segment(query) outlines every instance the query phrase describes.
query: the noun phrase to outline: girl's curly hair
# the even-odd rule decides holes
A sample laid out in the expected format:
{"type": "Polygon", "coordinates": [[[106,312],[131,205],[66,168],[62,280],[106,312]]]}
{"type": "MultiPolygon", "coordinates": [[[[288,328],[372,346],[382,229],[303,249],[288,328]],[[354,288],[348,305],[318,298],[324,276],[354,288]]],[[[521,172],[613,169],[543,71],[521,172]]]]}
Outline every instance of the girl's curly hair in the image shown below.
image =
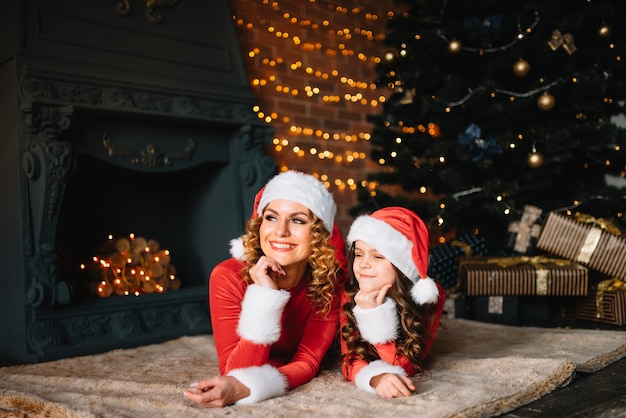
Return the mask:
{"type": "MultiPolygon", "coordinates": [[[[396,273],[396,280],[386,295],[396,302],[400,327],[396,341],[398,354],[405,356],[418,372],[422,371],[421,365],[422,361],[421,354],[425,345],[425,338],[436,309],[436,304],[416,305],[411,296],[411,290],[413,283],[399,270],[394,266],[396,273]]],[[[349,276],[345,285],[345,289],[347,296],[347,301],[342,308],[347,318],[347,322],[340,331],[347,347],[346,351],[342,356],[342,363],[346,365],[356,359],[362,359],[370,362],[381,359],[373,345],[363,339],[359,332],[353,312],[355,306],[354,297],[359,290],[359,286],[354,274],[352,266],[354,258],[354,244],[352,244],[348,256],[349,276]]]]}
{"type": "MultiPolygon", "coordinates": [[[[340,267],[335,258],[335,249],[329,242],[331,233],[325,229],[322,220],[310,212],[313,221],[311,225],[312,239],[312,252],[308,259],[310,275],[307,284],[307,294],[318,314],[325,315],[329,313],[337,292],[338,278],[340,267]]],[[[246,232],[243,236],[244,256],[247,262],[243,269],[244,280],[248,283],[252,283],[249,272],[263,254],[261,249],[259,231],[263,216],[249,219],[246,225],[246,232]]]]}

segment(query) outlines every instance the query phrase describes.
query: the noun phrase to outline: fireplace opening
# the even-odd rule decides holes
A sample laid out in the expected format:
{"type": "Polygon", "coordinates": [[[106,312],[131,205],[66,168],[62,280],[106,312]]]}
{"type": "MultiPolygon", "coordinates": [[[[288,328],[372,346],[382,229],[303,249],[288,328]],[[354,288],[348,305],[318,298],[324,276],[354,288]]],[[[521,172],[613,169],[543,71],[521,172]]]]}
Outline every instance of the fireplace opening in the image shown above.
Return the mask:
{"type": "Polygon", "coordinates": [[[206,199],[211,195],[220,172],[225,168],[223,164],[205,163],[198,166],[178,171],[153,173],[118,167],[88,155],[77,155],[76,167],[68,182],[59,219],[58,236],[58,250],[62,277],[71,285],[75,292],[75,298],[96,297],[93,274],[87,274],[79,268],[82,262],[90,265],[92,257],[96,255],[110,235],[115,239],[128,237],[132,232],[135,236],[156,240],[163,249],[169,249],[171,256],[171,264],[175,266],[183,288],[198,286],[206,287],[211,268],[228,255],[228,238],[221,233],[219,225],[227,215],[221,212],[222,208],[218,199],[206,199]]]}
{"type": "MultiPolygon", "coordinates": [[[[61,139],[69,143],[74,158],[62,198],[57,229],[57,248],[60,276],[73,289],[72,303],[97,297],[95,275],[81,270],[81,263],[93,267],[93,258],[108,239],[128,238],[130,234],[159,242],[160,248],[170,250],[170,260],[181,283],[181,289],[198,288],[205,294],[211,270],[215,265],[229,256],[229,241],[243,232],[245,218],[240,171],[242,142],[247,143],[240,126],[202,121],[189,121],[174,117],[156,117],[152,115],[132,115],[121,112],[106,112],[78,109],[74,114],[72,123],[61,139]]],[[[111,298],[132,297],[113,294],[111,298]]]]}

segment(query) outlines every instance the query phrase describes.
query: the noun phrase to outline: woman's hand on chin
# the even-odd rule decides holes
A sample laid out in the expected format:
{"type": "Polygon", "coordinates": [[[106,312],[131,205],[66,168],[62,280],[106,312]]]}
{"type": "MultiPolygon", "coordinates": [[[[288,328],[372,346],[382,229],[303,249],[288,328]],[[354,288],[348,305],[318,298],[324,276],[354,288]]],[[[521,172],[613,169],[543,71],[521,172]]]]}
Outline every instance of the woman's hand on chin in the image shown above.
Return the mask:
{"type": "Polygon", "coordinates": [[[278,286],[275,277],[284,276],[285,272],[280,264],[279,264],[274,260],[265,256],[261,256],[255,265],[249,270],[249,274],[254,283],[261,286],[274,289],[278,289],[278,286]]]}

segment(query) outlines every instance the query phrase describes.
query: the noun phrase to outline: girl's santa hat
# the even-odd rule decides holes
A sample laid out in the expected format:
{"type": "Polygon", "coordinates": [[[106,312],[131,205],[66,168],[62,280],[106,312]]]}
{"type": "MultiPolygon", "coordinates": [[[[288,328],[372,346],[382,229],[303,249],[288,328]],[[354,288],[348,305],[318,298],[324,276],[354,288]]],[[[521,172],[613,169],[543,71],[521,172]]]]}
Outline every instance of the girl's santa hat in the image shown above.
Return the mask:
{"type": "Polygon", "coordinates": [[[439,294],[437,286],[433,279],[427,276],[429,241],[429,232],[424,222],[413,211],[400,207],[387,207],[376,211],[369,215],[361,215],[353,222],[347,237],[349,247],[357,240],[363,241],[372,246],[383,255],[409,279],[414,283],[411,292],[412,299],[418,304],[424,304],[435,303],[438,299],[439,294]]]}

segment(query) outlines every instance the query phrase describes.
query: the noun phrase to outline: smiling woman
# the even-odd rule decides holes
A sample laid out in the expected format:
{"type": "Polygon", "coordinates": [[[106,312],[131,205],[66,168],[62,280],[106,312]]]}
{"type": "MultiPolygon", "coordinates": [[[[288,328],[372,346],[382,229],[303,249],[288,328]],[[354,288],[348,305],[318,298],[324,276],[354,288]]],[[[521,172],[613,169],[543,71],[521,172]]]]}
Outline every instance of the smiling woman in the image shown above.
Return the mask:
{"type": "Polygon", "coordinates": [[[343,240],[335,223],[336,205],[332,196],[321,182],[310,175],[294,171],[286,171],[272,178],[256,196],[253,214],[247,223],[245,235],[231,242],[231,258],[217,265],[211,273],[209,287],[210,310],[220,374],[191,384],[190,389],[184,392],[187,398],[207,407],[221,407],[233,404],[249,404],[280,395],[311,380],[318,371],[322,360],[335,338],[339,320],[339,294],[345,278],[345,257],[343,240]]]}

